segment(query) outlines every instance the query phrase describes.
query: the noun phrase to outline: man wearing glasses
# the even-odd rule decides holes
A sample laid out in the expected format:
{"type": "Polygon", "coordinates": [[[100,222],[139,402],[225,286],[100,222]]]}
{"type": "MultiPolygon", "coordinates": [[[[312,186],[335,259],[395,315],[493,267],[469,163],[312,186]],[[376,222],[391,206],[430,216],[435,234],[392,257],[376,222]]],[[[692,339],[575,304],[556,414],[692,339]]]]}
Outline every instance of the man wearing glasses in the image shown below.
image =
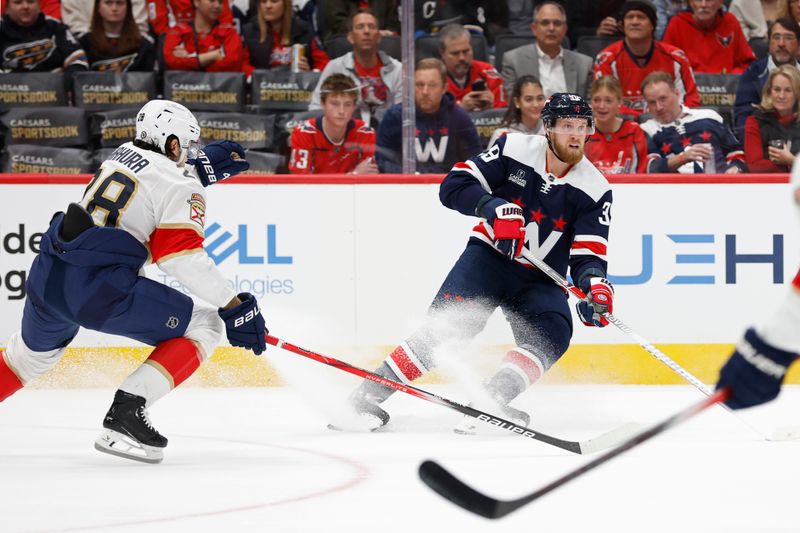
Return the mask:
{"type": "Polygon", "coordinates": [[[536,40],[533,44],[525,45],[509,51],[503,55],[501,73],[506,85],[506,92],[510,94],[517,79],[524,75],[532,75],[539,79],[546,97],[559,92],[568,92],[586,96],[591,81],[592,67],[592,58],[579,53],[563,49],[561,45],[567,32],[566,14],[563,6],[553,1],[547,1],[538,5],[534,10],[534,16],[531,28],[536,40]]]}
{"type": "Polygon", "coordinates": [[[739,81],[734,106],[735,120],[738,138],[743,139],[745,121],[753,111],[753,105],[760,103],[762,90],[770,72],[779,66],[786,64],[793,64],[800,69],[800,64],[797,60],[798,49],[800,48],[800,26],[790,18],[783,18],[777,20],[771,25],[768,31],[769,52],[767,56],[752,63],[742,75],[739,81]]]}

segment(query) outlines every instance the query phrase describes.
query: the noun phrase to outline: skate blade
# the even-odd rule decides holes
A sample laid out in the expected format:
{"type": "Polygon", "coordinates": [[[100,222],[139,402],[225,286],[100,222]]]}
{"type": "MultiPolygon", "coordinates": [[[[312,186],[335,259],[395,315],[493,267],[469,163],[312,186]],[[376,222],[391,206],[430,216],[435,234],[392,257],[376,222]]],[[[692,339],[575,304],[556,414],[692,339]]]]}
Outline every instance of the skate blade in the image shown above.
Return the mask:
{"type": "Polygon", "coordinates": [[[379,432],[386,427],[378,417],[364,413],[342,417],[336,424],[332,423],[326,425],[329,430],[348,432],[355,432],[364,433],[379,432]]]}
{"type": "Polygon", "coordinates": [[[157,464],[163,461],[163,448],[159,448],[142,444],[128,436],[109,429],[104,429],[100,436],[97,438],[94,444],[95,449],[101,452],[120,457],[150,464],[157,464]]]}

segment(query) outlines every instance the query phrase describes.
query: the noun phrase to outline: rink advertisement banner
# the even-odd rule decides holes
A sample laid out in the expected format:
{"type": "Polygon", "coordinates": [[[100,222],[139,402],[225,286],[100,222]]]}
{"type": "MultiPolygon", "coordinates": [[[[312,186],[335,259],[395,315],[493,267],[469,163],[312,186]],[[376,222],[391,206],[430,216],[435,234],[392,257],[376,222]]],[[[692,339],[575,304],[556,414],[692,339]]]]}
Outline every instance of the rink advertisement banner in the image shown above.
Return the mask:
{"type": "Polygon", "coordinates": [[[135,136],[136,125],[135,121],[137,112],[137,109],[131,108],[94,112],[89,116],[89,130],[91,137],[97,141],[97,145],[103,148],[115,148],[124,143],[133,140],[135,136]]]}
{"type": "Polygon", "coordinates": [[[88,136],[84,110],[67,106],[48,108],[26,108],[12,109],[3,114],[0,120],[6,146],[13,144],[36,144],[46,146],[59,146],[63,147],[78,146],[85,146],[88,142],[88,136]]]}
{"type": "Polygon", "coordinates": [[[490,109],[482,111],[474,112],[469,114],[475,126],[482,146],[487,147],[490,140],[496,129],[502,126],[503,118],[506,113],[506,109],[490,109]]]}
{"type": "Polygon", "coordinates": [[[304,72],[294,73],[284,70],[256,70],[252,76],[252,104],[261,108],[283,111],[302,111],[307,110],[320,76],[320,72],[304,72]]]}
{"type": "Polygon", "coordinates": [[[150,100],[156,98],[155,72],[139,72],[119,73],[111,71],[106,72],[78,72],[74,74],[73,81],[75,106],[91,111],[96,111],[126,107],[131,107],[138,109],[150,100]]]}
{"type": "Polygon", "coordinates": [[[275,126],[275,115],[259,115],[239,113],[225,113],[199,112],[195,114],[202,130],[203,143],[221,140],[227,140],[237,142],[247,149],[266,149],[272,146],[275,126]]]}
{"type": "Polygon", "coordinates": [[[64,106],[68,104],[63,78],[60,73],[26,73],[6,73],[0,74],[0,111],[13,108],[28,107],[64,106]]]}
{"type": "Polygon", "coordinates": [[[244,108],[245,87],[244,74],[232,72],[220,72],[216,73],[181,71],[165,71],[164,76],[164,98],[181,103],[193,111],[218,111],[241,112],[244,108]]]}
{"type": "MultiPolygon", "coordinates": [[[[438,287],[462,251],[475,220],[440,206],[437,184],[324,185],[290,184],[290,177],[275,177],[270,185],[225,184],[208,190],[205,247],[236,292],[253,292],[261,301],[270,329],[313,346],[335,342],[357,346],[392,345],[405,337],[421,322],[438,287]]],[[[734,343],[745,327],[765,317],[782,299],[799,263],[797,221],[788,184],[684,185],[616,184],[609,250],[609,274],[616,287],[615,314],[653,343],[734,343]]],[[[0,185],[4,205],[0,218],[0,339],[6,339],[18,327],[24,294],[24,282],[38,242],[34,235],[45,230],[52,213],[81,197],[84,185],[14,185],[0,185]]],[[[614,328],[586,328],[575,320],[574,342],[580,344],[631,344],[631,340],[614,328]]],[[[497,312],[478,339],[481,343],[510,345],[513,341],[502,314],[497,312]]],[[[85,331],[77,338],[78,345],[120,345],[128,342],[85,331]]],[[[543,243],[553,227],[529,224],[527,234],[543,243]]],[[[179,282],[151,266],[150,276],[182,291],[179,282]]]]}
{"type": "MultiPolygon", "coordinates": [[[[34,145],[11,145],[4,150],[2,156],[2,173],[33,173],[56,174],[80,174],[93,173],[95,169],[92,153],[86,150],[74,148],[58,148],[34,145]]],[[[37,211],[43,204],[29,196],[27,202],[30,207],[34,206],[37,211]]],[[[6,202],[11,201],[9,196],[0,196],[3,200],[3,209],[7,208],[6,202]]],[[[4,259],[0,256],[0,266],[4,259]]],[[[0,225],[4,220],[0,218],[0,225]]]]}

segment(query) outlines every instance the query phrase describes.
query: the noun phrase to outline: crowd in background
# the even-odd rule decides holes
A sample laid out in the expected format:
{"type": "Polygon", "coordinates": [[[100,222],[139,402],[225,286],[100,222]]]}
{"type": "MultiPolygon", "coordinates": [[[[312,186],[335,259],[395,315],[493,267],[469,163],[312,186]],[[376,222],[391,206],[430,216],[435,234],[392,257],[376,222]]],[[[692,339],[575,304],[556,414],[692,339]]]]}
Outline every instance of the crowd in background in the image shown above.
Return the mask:
{"type": "MultiPolygon", "coordinates": [[[[605,173],[689,173],[788,172],[800,147],[800,0],[447,0],[414,0],[418,60],[414,72],[417,171],[443,174],[456,162],[476,154],[508,132],[543,135],[540,112],[547,97],[560,91],[584,95],[592,105],[597,131],[587,140],[587,156],[605,173]],[[697,80],[706,75],[735,76],[735,100],[728,107],[702,105],[704,86],[697,80]],[[491,135],[479,136],[475,117],[482,113],[496,117],[491,135]]],[[[274,150],[286,155],[288,172],[395,173],[402,171],[402,67],[398,48],[400,30],[400,0],[93,0],[8,0],[0,25],[0,68],[4,72],[62,72],[69,91],[71,76],[80,71],[149,72],[155,71],[240,72],[248,80],[258,71],[320,72],[310,100],[308,118],[300,120],[285,145],[274,150]]]]}

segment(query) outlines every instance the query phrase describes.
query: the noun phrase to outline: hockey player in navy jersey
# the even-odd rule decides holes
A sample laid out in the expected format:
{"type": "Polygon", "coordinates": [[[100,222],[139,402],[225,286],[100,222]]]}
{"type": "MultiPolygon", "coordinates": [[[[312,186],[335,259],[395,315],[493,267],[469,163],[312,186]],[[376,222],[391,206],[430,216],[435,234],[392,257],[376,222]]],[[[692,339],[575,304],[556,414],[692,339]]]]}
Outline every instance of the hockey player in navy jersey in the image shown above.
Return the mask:
{"type": "Polygon", "coordinates": [[[232,345],[248,348],[259,354],[265,349],[265,324],[253,294],[236,294],[203,248],[205,213],[205,187],[249,168],[240,145],[227,141],[215,142],[199,150],[200,126],[188,108],[171,101],[153,100],[140,109],[136,119],[136,140],[122,145],[103,163],[85,190],[81,201],[54,215],[29,273],[21,329],[10,338],[5,350],[0,350],[0,402],[54,366],[81,327],[128,337],[155,347],[146,361],[122,383],[103,422],[103,429],[94,446],[100,451],[153,464],[161,461],[168,441],[151,425],[145,409],[183,382],[211,355],[224,330],[232,345]],[[196,304],[185,293],[139,275],[144,264],[151,261],[213,307],[196,304]]]}
{"type": "MultiPolygon", "coordinates": [[[[487,383],[487,392],[496,405],[493,410],[519,424],[528,425],[529,415],[507,405],[539,378],[565,353],[574,330],[565,292],[521,256],[523,246],[563,275],[569,270],[574,281],[590,298],[579,304],[578,313],[585,325],[602,327],[608,323],[601,315],[613,309],[613,288],[606,278],[607,267],[606,252],[611,215],[612,193],[605,177],[584,156],[584,142],[594,129],[591,109],[581,96],[559,92],[548,99],[542,112],[545,136],[510,133],[478,155],[455,165],[441,184],[440,199],[445,206],[478,220],[466,247],[441,286],[430,307],[426,325],[395,348],[375,373],[395,381],[410,383],[435,366],[435,348],[446,342],[469,340],[479,333],[497,307],[502,309],[511,326],[516,346],[506,354],[501,367],[487,383]]],[[[388,423],[390,415],[379,405],[394,391],[367,380],[351,395],[351,402],[371,430],[388,423]]],[[[467,420],[457,431],[473,432],[467,420]]]]}

